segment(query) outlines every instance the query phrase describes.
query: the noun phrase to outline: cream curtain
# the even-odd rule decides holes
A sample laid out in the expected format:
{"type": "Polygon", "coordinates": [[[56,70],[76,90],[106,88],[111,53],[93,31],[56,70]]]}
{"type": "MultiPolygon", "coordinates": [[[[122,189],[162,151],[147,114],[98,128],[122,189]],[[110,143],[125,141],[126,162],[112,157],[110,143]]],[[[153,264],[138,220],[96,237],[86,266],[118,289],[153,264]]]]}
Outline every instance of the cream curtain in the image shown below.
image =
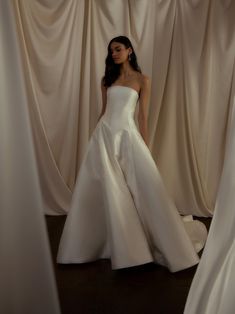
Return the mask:
{"type": "Polygon", "coordinates": [[[107,44],[112,37],[122,34],[129,36],[135,47],[142,70],[152,78],[152,91],[149,109],[149,121],[150,147],[168,190],[181,213],[202,216],[212,215],[224,157],[224,149],[231,98],[231,84],[234,65],[235,37],[235,3],[231,0],[70,0],[42,0],[38,1],[22,0],[13,0],[22,52],[22,59],[27,86],[28,108],[31,120],[45,210],[47,214],[62,214],[67,212],[77,174],[90,136],[95,127],[101,107],[100,80],[103,75],[107,44]]]}
{"type": "Polygon", "coordinates": [[[19,56],[20,51],[17,41],[15,24],[10,1],[0,0],[0,7],[0,314],[17,314],[21,313],[40,314],[56,314],[60,312],[48,241],[43,209],[43,204],[39,184],[29,118],[21,66],[19,56]]]}
{"type": "Polygon", "coordinates": [[[150,109],[150,129],[152,137],[152,150],[166,184],[177,206],[183,214],[191,213],[200,216],[206,216],[212,214],[224,156],[224,146],[227,129],[228,111],[231,104],[231,84],[234,65],[235,37],[235,2],[219,0],[182,0],[178,1],[163,1],[161,9],[156,11],[155,60],[154,66],[152,102],[150,109]]]}
{"type": "MultiPolygon", "coordinates": [[[[208,238],[201,260],[191,286],[187,300],[184,313],[187,314],[196,314],[200,313],[207,314],[233,314],[235,307],[234,291],[235,287],[235,231],[235,213],[234,208],[235,200],[235,196],[234,192],[235,188],[235,120],[235,97],[232,111],[228,139],[224,165],[216,203],[215,211],[208,238]]],[[[235,75],[232,80],[235,93],[235,75]]]]}

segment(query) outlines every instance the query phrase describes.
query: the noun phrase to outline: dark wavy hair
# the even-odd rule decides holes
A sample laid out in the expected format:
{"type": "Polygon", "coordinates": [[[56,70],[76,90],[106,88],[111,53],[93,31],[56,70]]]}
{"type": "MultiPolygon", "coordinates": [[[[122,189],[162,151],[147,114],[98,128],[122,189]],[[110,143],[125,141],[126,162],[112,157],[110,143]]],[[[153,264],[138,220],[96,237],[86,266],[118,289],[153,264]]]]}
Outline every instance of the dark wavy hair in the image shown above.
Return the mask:
{"type": "Polygon", "coordinates": [[[131,42],[128,37],[124,36],[117,36],[119,37],[114,37],[109,43],[107,49],[108,50],[108,54],[106,58],[105,63],[106,64],[104,77],[102,78],[102,82],[105,87],[109,87],[110,86],[117,80],[120,75],[120,66],[122,65],[117,64],[113,61],[111,49],[111,45],[113,42],[117,42],[123,44],[126,48],[130,48],[132,49],[132,53],[131,53],[129,62],[131,66],[134,70],[140,72],[141,74],[141,70],[137,62],[137,58],[133,47],[131,42]]]}

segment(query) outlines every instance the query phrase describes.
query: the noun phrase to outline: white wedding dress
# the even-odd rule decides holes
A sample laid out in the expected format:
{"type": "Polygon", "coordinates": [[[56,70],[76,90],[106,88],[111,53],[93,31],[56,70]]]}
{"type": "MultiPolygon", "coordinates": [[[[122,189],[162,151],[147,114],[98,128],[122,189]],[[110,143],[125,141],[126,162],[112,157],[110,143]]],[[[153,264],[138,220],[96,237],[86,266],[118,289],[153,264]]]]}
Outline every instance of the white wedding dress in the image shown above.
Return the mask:
{"type": "Polygon", "coordinates": [[[102,258],[110,258],[114,269],[123,268],[153,262],[166,266],[173,272],[193,266],[199,262],[197,252],[202,249],[205,243],[207,234],[205,226],[201,223],[193,220],[183,221],[165,189],[160,175],[149,151],[138,130],[134,121],[134,114],[139,96],[136,90],[128,87],[115,85],[107,89],[107,100],[106,111],[100,120],[90,140],[79,174],[74,191],[71,207],[67,217],[59,247],[57,263],[80,263],[93,261],[102,258]]]}

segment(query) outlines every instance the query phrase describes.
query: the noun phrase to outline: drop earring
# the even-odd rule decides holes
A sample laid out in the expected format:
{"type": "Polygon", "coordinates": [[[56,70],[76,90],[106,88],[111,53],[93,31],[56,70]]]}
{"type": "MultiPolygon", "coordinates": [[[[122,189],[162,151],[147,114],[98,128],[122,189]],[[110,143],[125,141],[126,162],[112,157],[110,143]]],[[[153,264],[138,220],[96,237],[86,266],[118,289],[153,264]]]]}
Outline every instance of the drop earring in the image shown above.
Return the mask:
{"type": "Polygon", "coordinates": [[[130,62],[131,59],[131,54],[130,52],[128,58],[130,62]]]}

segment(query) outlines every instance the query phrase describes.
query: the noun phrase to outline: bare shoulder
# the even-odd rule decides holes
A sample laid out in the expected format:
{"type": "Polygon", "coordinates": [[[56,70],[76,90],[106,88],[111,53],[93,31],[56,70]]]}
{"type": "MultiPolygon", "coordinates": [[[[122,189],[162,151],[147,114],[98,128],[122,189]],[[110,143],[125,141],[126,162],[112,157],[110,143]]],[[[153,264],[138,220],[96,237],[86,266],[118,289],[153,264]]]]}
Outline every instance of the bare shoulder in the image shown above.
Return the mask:
{"type": "Polygon", "coordinates": [[[141,73],[140,78],[141,87],[142,86],[148,86],[149,85],[150,86],[151,81],[149,77],[146,75],[141,73]]]}

